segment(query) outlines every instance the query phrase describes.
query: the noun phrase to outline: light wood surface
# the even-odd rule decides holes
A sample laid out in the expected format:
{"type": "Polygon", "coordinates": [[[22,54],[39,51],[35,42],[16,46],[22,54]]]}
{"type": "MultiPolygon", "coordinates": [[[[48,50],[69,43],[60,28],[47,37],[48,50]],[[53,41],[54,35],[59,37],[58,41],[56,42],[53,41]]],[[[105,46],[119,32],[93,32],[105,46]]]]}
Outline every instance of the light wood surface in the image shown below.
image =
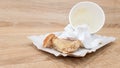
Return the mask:
{"type": "Polygon", "coordinates": [[[66,26],[68,23],[68,14],[72,6],[77,3],[85,0],[0,0],[0,67],[3,68],[120,68],[120,0],[89,0],[87,1],[92,1],[97,3],[102,7],[105,12],[106,16],[106,20],[105,25],[97,34],[99,34],[109,36],[113,36],[117,38],[116,41],[100,49],[94,53],[86,55],[84,58],[63,57],[56,57],[48,53],[37,50],[37,48],[33,46],[32,42],[28,39],[27,40],[27,36],[32,35],[38,35],[48,33],[48,32],[59,31],[63,30],[64,26],[66,26]]]}

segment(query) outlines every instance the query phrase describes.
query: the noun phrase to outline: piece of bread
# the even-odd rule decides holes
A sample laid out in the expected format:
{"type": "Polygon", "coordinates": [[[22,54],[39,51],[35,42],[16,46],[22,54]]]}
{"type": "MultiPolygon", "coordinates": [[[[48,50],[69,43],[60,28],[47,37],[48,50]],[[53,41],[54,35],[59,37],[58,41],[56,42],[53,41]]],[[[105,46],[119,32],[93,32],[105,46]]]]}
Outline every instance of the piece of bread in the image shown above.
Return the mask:
{"type": "Polygon", "coordinates": [[[52,39],[57,37],[54,35],[56,34],[50,34],[44,39],[43,43],[43,47],[49,48],[53,46],[52,39]]]}
{"type": "Polygon", "coordinates": [[[53,45],[54,49],[55,49],[63,53],[70,53],[75,51],[79,49],[82,45],[82,44],[79,40],[75,40],[63,39],[55,38],[57,39],[53,39],[53,45]]]}
{"type": "Polygon", "coordinates": [[[69,53],[73,52],[77,50],[81,47],[83,46],[80,40],[75,40],[65,39],[61,39],[56,37],[55,34],[49,34],[45,39],[43,43],[43,47],[49,48],[53,48],[57,50],[58,51],[62,52],[63,53],[69,53]]]}

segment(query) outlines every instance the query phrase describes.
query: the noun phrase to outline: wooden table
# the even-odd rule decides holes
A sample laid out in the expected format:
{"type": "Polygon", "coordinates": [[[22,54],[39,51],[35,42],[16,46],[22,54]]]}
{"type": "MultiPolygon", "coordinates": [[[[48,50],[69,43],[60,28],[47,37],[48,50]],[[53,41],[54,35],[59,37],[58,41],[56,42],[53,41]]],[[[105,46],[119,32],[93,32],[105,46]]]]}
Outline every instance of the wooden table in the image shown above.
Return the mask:
{"type": "Polygon", "coordinates": [[[37,35],[44,34],[48,32],[59,31],[63,30],[63,29],[68,23],[68,14],[72,6],[77,3],[85,0],[0,0],[0,67],[3,68],[120,68],[120,0],[89,0],[97,3],[101,6],[102,6],[105,12],[106,16],[106,20],[105,25],[97,34],[99,34],[109,36],[113,36],[117,38],[115,42],[111,43],[104,47],[100,49],[94,53],[86,55],[84,58],[62,57],[56,57],[48,53],[37,50],[37,48],[33,46],[32,42],[28,39],[27,40],[27,36],[32,35],[37,35]]]}

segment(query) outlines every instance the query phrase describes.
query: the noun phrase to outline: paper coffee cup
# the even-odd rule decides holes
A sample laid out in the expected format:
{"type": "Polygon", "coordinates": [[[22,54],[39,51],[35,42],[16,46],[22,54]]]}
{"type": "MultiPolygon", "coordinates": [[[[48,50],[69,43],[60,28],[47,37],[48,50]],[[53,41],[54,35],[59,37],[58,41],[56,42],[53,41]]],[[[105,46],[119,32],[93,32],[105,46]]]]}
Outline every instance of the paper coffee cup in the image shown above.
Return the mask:
{"type": "Polygon", "coordinates": [[[75,28],[79,25],[85,25],[83,24],[87,25],[90,32],[91,33],[95,33],[100,30],[103,26],[105,21],[105,16],[104,12],[101,7],[97,4],[92,2],[87,2],[89,1],[85,2],[79,2],[78,4],[74,5],[70,11],[69,16],[69,21],[73,28],[75,28]]]}

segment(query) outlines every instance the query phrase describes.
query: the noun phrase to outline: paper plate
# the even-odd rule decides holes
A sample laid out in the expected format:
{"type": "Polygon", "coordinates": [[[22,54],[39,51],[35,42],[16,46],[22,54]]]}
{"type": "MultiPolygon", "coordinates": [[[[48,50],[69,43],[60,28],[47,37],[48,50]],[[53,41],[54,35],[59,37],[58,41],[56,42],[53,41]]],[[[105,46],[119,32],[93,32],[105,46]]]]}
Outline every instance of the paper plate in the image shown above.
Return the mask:
{"type": "MultiPolygon", "coordinates": [[[[94,47],[91,49],[81,48],[77,51],[70,54],[65,54],[53,49],[49,48],[44,48],[43,45],[43,40],[45,39],[46,35],[42,35],[38,36],[31,36],[27,37],[31,40],[32,40],[33,44],[39,49],[43,51],[47,52],[56,56],[62,56],[67,57],[65,56],[79,57],[84,57],[87,53],[91,53],[96,51],[98,49],[104,46],[109,43],[114,41],[116,39],[113,37],[109,37],[97,35],[93,35],[93,37],[100,39],[101,39],[102,44],[97,45],[99,46],[94,47]]],[[[57,32],[53,34],[60,35],[61,33],[61,32],[57,32]]]]}

